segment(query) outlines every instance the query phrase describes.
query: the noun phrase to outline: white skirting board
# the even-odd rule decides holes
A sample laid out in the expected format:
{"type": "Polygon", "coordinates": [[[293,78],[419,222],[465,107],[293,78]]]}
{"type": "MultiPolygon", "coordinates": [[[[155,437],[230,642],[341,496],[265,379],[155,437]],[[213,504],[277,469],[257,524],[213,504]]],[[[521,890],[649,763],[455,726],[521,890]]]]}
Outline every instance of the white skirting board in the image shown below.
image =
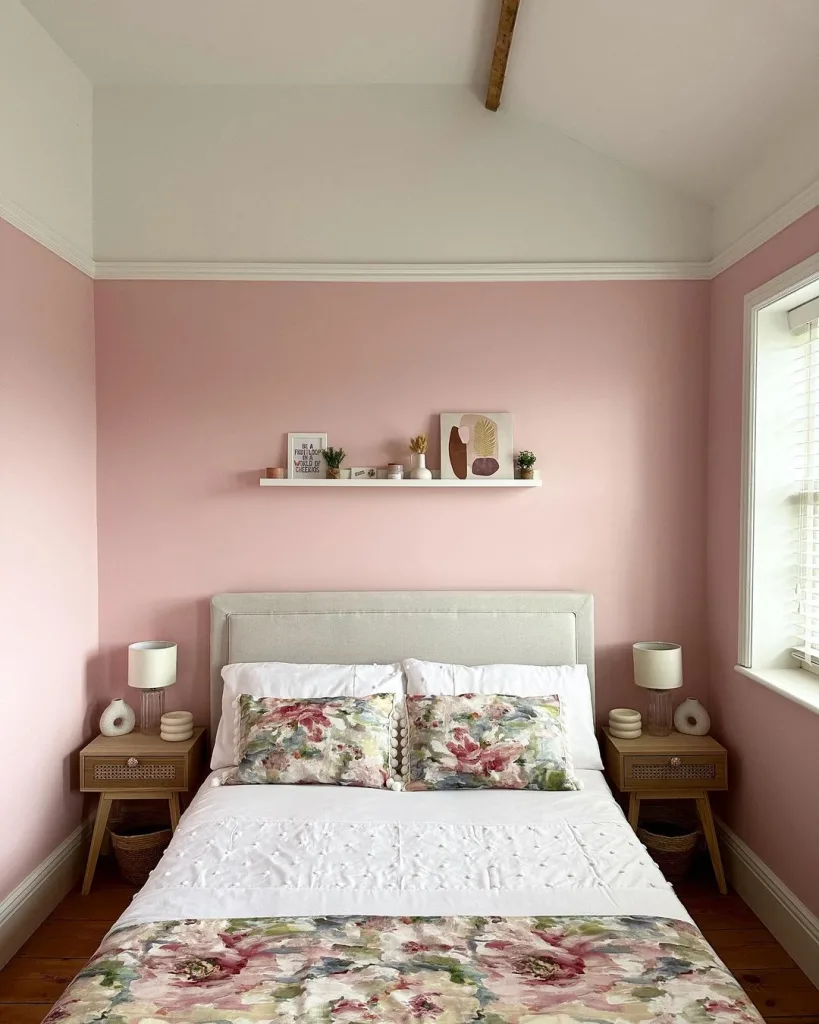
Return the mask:
{"type": "Polygon", "coordinates": [[[58,904],[66,896],[82,875],[87,851],[86,841],[92,826],[90,819],[78,827],[13,890],[0,904],[0,969],[14,955],[58,904]]]}
{"type": "Polygon", "coordinates": [[[724,822],[716,820],[727,874],[733,887],[813,983],[819,988],[819,919],[724,822]]]}

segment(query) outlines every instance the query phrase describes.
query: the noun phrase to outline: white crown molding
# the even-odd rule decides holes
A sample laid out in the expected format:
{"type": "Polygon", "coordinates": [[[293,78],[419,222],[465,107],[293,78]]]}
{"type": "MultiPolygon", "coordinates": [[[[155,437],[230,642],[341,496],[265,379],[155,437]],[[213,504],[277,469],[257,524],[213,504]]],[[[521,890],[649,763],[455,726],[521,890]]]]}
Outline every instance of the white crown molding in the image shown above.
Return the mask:
{"type": "Polygon", "coordinates": [[[711,260],[709,265],[710,277],[715,277],[752,252],[771,238],[819,205],[819,179],[770,215],[759,224],[711,260]]]}
{"type": "Polygon", "coordinates": [[[0,197],[0,217],[90,277],[102,280],[203,280],[354,282],[493,282],[671,280],[710,280],[753,251],[782,230],[819,205],[819,185],[817,181],[781,207],[757,226],[710,261],[497,263],[304,263],[250,262],[140,261],[97,261],[14,203],[0,197]]]}
{"type": "Polygon", "coordinates": [[[727,874],[734,888],[814,984],[819,986],[819,919],[771,870],[735,832],[718,818],[716,822],[721,838],[727,874]]]}
{"type": "Polygon", "coordinates": [[[452,282],[646,280],[706,280],[709,275],[708,264],[703,262],[576,263],[484,263],[466,264],[444,263],[280,263],[134,262],[105,261],[96,263],[96,278],[103,280],[205,280],[353,282],[378,282],[447,281],[452,282]]]}
{"type": "Polygon", "coordinates": [[[93,258],[79,249],[62,236],[48,227],[17,204],[0,196],[0,216],[13,226],[54,253],[91,278],[95,277],[95,266],[93,258]]]}
{"type": "Polygon", "coordinates": [[[81,876],[85,857],[85,842],[93,824],[90,819],[80,825],[13,890],[0,903],[0,968],[10,959],[73,887],[81,876]]]}

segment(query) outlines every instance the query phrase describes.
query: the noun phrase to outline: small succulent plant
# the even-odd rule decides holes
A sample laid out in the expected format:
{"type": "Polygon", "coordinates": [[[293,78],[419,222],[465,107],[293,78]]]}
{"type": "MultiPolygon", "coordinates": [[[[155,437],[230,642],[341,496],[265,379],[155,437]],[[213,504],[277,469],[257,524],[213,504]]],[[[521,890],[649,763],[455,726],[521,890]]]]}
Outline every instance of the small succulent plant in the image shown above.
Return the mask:
{"type": "Polygon", "coordinates": [[[515,461],[520,470],[531,470],[536,461],[536,457],[532,452],[524,450],[518,453],[515,461]]]}
{"type": "Polygon", "coordinates": [[[419,435],[410,439],[410,452],[418,454],[426,454],[428,450],[428,441],[427,436],[423,434],[419,434],[419,435]]]}
{"type": "Polygon", "coordinates": [[[346,454],[342,448],[329,447],[321,450],[321,454],[329,468],[334,469],[338,469],[341,465],[342,461],[346,458],[346,454]]]}

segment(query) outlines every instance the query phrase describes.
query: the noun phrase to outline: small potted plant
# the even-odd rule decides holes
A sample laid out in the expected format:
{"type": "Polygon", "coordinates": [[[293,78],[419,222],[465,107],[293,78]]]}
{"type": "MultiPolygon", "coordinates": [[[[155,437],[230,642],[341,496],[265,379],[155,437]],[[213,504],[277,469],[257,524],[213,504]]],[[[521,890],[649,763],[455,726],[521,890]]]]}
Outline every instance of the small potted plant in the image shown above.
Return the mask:
{"type": "Polygon", "coordinates": [[[342,461],[346,458],[346,454],[343,449],[338,448],[329,447],[321,450],[321,454],[325,461],[326,465],[326,479],[340,479],[340,468],[342,461]]]}
{"type": "Polygon", "coordinates": [[[520,479],[527,480],[532,480],[534,477],[534,471],[533,467],[536,461],[536,457],[532,452],[523,450],[517,454],[515,461],[520,473],[520,479]]]}
{"type": "Polygon", "coordinates": [[[410,439],[410,452],[412,453],[414,465],[410,475],[411,479],[420,480],[428,480],[432,478],[432,474],[430,470],[426,468],[425,456],[428,450],[428,440],[426,435],[421,434],[410,439]]]}

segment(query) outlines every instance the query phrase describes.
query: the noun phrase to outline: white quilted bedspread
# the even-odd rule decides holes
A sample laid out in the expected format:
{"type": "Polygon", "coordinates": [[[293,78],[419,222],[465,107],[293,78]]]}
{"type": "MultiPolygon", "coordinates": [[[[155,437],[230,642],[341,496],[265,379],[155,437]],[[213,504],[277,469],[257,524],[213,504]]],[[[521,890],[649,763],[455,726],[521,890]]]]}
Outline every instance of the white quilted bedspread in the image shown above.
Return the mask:
{"type": "Polygon", "coordinates": [[[162,861],[118,924],[190,918],[365,914],[402,915],[642,915],[691,920],[625,820],[599,772],[580,772],[585,789],[572,793],[511,792],[507,791],[408,793],[333,787],[256,786],[212,788],[206,783],[184,816],[162,861]]]}

